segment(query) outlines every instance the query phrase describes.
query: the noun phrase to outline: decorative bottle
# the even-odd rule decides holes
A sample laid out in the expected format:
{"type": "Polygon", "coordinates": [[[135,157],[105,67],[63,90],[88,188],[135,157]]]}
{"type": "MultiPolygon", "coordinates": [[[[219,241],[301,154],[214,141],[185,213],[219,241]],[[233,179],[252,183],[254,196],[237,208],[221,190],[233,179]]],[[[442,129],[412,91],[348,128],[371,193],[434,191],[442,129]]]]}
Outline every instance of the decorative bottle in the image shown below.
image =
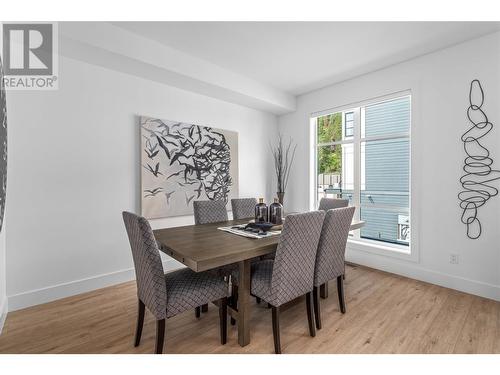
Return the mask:
{"type": "Polygon", "coordinates": [[[283,224],[282,223],[283,206],[279,203],[279,199],[278,198],[274,198],[274,203],[272,203],[269,207],[269,221],[274,224],[279,225],[283,224]]]}
{"type": "Polygon", "coordinates": [[[264,200],[263,198],[259,198],[259,202],[255,207],[255,222],[267,222],[268,220],[268,208],[266,204],[265,205],[264,200]]]}

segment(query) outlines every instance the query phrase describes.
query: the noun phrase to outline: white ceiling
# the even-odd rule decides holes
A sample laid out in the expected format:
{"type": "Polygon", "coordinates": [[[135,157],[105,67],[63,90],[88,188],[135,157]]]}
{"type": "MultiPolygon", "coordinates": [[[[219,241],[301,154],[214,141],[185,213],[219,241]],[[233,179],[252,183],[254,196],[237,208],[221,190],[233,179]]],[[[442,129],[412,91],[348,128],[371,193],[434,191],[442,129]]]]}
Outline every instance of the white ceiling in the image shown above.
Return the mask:
{"type": "Polygon", "coordinates": [[[247,77],[291,94],[297,95],[372,71],[499,30],[500,22],[120,22],[115,25],[142,36],[247,77]]]}

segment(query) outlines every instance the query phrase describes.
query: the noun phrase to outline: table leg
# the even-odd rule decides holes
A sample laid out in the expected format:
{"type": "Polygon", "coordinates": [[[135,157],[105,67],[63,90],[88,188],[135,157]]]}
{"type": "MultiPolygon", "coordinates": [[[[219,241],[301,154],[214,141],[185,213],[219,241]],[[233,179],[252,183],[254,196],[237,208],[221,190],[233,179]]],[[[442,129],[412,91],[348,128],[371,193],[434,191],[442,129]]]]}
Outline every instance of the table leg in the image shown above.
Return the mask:
{"type": "Polygon", "coordinates": [[[323,300],[324,299],[328,298],[328,282],[327,282],[324,284],[320,285],[320,296],[323,300]]]}
{"type": "Polygon", "coordinates": [[[239,272],[238,295],[238,317],[237,321],[238,325],[238,342],[240,346],[247,346],[250,342],[249,324],[250,318],[250,271],[251,265],[250,260],[245,260],[240,262],[239,263],[239,272]]]}

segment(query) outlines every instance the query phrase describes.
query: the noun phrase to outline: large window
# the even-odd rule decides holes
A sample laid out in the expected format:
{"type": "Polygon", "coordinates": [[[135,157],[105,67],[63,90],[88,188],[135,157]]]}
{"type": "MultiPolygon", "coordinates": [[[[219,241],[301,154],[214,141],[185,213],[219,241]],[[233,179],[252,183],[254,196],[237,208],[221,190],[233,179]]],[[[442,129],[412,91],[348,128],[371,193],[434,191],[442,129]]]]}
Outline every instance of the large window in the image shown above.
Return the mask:
{"type": "Polygon", "coordinates": [[[410,198],[409,194],[410,168],[410,147],[411,95],[405,95],[385,100],[372,102],[366,105],[348,108],[331,113],[323,114],[314,118],[316,132],[315,153],[316,176],[315,183],[315,200],[316,206],[322,197],[349,199],[350,204],[357,207],[356,218],[367,222],[363,228],[350,234],[353,239],[371,241],[378,241],[407,247],[410,243],[410,198]]]}

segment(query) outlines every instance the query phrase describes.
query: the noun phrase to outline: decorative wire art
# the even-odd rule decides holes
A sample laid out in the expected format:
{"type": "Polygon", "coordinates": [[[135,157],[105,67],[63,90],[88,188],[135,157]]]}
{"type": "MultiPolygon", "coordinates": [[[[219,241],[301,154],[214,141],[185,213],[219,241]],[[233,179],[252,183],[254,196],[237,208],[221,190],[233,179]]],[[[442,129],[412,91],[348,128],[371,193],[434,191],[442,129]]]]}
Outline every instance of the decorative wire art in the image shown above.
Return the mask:
{"type": "Polygon", "coordinates": [[[461,219],[462,223],[466,225],[467,229],[466,233],[468,238],[473,239],[479,238],[482,232],[482,227],[481,222],[478,217],[478,209],[484,205],[491,198],[498,195],[499,190],[492,183],[497,180],[500,180],[500,171],[492,168],[493,160],[490,156],[490,152],[481,142],[486,135],[492,131],[494,125],[488,119],[487,115],[482,109],[484,102],[484,92],[479,80],[475,79],[470,83],[469,100],[469,106],[467,110],[467,117],[472,126],[463,134],[461,138],[466,156],[464,163],[463,170],[465,174],[461,176],[460,180],[463,190],[459,192],[458,197],[462,211],[461,219]]]}

